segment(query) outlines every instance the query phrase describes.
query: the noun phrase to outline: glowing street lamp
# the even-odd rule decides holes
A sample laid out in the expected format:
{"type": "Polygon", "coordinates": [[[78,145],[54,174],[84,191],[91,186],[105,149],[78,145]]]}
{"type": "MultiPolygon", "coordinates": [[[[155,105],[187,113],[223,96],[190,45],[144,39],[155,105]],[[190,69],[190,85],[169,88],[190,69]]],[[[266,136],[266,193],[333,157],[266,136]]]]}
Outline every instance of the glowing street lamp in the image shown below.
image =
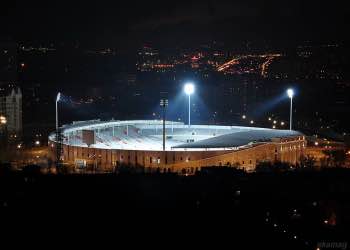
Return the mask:
{"type": "Polygon", "coordinates": [[[190,97],[194,92],[195,88],[193,83],[186,83],[184,86],[184,91],[188,96],[188,126],[190,127],[191,124],[190,119],[190,110],[191,112],[190,103],[190,97]]]}
{"type": "Polygon", "coordinates": [[[290,99],[290,123],[289,121],[290,125],[290,130],[292,130],[292,102],[294,94],[293,88],[292,90],[290,87],[287,91],[287,94],[290,99]]]}
{"type": "Polygon", "coordinates": [[[56,106],[56,131],[57,131],[59,126],[58,119],[58,103],[60,100],[61,96],[60,91],[57,95],[56,100],[56,104],[55,102],[56,106]]]}
{"type": "Polygon", "coordinates": [[[0,124],[5,125],[7,122],[7,120],[5,116],[0,116],[0,124]]]}

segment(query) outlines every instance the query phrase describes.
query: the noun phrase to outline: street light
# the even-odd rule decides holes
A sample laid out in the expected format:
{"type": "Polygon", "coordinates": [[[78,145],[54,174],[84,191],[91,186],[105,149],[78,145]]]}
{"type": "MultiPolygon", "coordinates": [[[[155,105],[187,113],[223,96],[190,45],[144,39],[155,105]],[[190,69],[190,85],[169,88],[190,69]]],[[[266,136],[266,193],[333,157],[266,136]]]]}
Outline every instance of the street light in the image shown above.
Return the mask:
{"type": "Polygon", "coordinates": [[[0,124],[5,125],[7,122],[7,120],[5,116],[0,116],[0,124]]]}
{"type": "Polygon", "coordinates": [[[287,94],[290,99],[290,123],[289,121],[290,125],[290,130],[292,130],[292,102],[294,94],[293,88],[292,90],[290,87],[287,91],[287,94]]]}
{"type": "Polygon", "coordinates": [[[190,127],[191,124],[190,119],[190,110],[191,112],[190,103],[190,96],[194,93],[195,87],[194,89],[194,84],[192,83],[186,83],[184,86],[184,91],[188,96],[188,126],[190,127]]]}
{"type": "Polygon", "coordinates": [[[55,102],[56,106],[56,131],[57,131],[59,126],[58,121],[58,102],[60,101],[61,95],[59,91],[56,98],[56,104],[55,102]]]}

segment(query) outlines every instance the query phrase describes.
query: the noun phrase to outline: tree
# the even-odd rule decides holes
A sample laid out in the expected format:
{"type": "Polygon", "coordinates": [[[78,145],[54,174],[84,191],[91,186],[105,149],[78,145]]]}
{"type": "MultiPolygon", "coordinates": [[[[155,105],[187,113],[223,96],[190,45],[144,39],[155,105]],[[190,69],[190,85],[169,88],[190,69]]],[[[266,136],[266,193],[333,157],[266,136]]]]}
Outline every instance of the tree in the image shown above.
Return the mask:
{"type": "Polygon", "coordinates": [[[9,174],[11,173],[11,169],[12,167],[10,163],[1,163],[0,161],[0,176],[4,176],[9,174]]]}
{"type": "Polygon", "coordinates": [[[335,150],[333,154],[334,162],[336,167],[339,167],[344,165],[346,160],[346,151],[344,150],[335,150]]]}
{"type": "Polygon", "coordinates": [[[288,163],[284,162],[277,161],[275,162],[259,162],[256,167],[256,172],[280,172],[287,171],[290,169],[290,165],[288,163]]]}
{"type": "Polygon", "coordinates": [[[300,159],[300,165],[303,167],[313,168],[314,167],[316,162],[316,158],[314,156],[310,155],[305,155],[307,156],[301,156],[300,159]]]}
{"type": "Polygon", "coordinates": [[[23,173],[28,176],[36,176],[41,174],[41,167],[37,165],[28,165],[23,168],[23,173]]]}
{"type": "Polygon", "coordinates": [[[330,166],[337,167],[344,165],[344,164],[346,160],[346,151],[344,150],[339,149],[335,150],[326,150],[322,152],[326,155],[326,166],[330,166]]]}
{"type": "Polygon", "coordinates": [[[273,171],[273,167],[271,162],[267,162],[263,161],[265,162],[259,162],[256,166],[256,172],[267,173],[269,173],[273,171]]]}

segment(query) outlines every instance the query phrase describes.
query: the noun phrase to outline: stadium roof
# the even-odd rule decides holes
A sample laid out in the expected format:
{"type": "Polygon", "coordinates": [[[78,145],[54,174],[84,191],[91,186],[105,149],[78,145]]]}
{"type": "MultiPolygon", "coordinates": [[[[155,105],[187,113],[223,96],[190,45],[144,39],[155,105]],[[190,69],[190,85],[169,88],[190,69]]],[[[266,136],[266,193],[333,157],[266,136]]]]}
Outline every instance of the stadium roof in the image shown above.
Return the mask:
{"type": "Polygon", "coordinates": [[[246,145],[250,143],[264,142],[268,142],[275,138],[290,137],[294,136],[303,135],[303,134],[297,131],[268,129],[258,130],[253,129],[248,131],[244,131],[228,134],[206,139],[191,143],[182,144],[172,147],[175,148],[219,148],[234,147],[238,147],[246,145]]]}
{"type": "MultiPolygon", "coordinates": [[[[180,151],[187,150],[191,151],[214,150],[231,150],[249,146],[253,143],[269,142],[274,138],[284,138],[294,136],[303,135],[297,131],[271,129],[255,127],[230,126],[210,125],[186,125],[181,122],[166,121],[166,150],[170,150],[180,151]]],[[[84,130],[95,130],[95,143],[89,147],[108,149],[139,150],[162,150],[163,146],[162,137],[162,121],[156,120],[109,121],[91,120],[89,121],[79,121],[69,125],[65,125],[61,128],[64,135],[64,144],[83,147],[88,147],[84,141],[80,132],[84,130]]],[[[55,141],[55,133],[51,133],[49,137],[50,141],[55,141]]]]}

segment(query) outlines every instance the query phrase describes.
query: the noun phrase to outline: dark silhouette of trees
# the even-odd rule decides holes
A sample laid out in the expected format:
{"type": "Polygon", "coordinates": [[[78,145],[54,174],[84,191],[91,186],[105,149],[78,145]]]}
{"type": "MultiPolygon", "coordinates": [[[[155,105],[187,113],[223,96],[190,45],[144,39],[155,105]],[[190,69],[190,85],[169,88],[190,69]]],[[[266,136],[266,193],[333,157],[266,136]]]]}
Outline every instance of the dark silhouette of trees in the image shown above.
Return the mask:
{"type": "Polygon", "coordinates": [[[316,158],[314,156],[310,155],[305,155],[307,156],[301,156],[300,159],[300,166],[303,167],[312,168],[314,167],[316,162],[316,158]]]}
{"type": "Polygon", "coordinates": [[[276,172],[281,172],[286,171],[290,169],[290,165],[287,163],[276,161],[278,162],[259,162],[256,167],[256,172],[263,172],[267,173],[276,172]]]}
{"type": "Polygon", "coordinates": [[[338,150],[326,150],[322,152],[326,155],[324,164],[326,165],[324,166],[337,167],[343,166],[346,160],[346,151],[337,149],[338,150]]]}
{"type": "Polygon", "coordinates": [[[27,175],[28,176],[36,176],[42,174],[41,169],[41,167],[37,165],[28,165],[23,168],[23,174],[27,175]]]}

